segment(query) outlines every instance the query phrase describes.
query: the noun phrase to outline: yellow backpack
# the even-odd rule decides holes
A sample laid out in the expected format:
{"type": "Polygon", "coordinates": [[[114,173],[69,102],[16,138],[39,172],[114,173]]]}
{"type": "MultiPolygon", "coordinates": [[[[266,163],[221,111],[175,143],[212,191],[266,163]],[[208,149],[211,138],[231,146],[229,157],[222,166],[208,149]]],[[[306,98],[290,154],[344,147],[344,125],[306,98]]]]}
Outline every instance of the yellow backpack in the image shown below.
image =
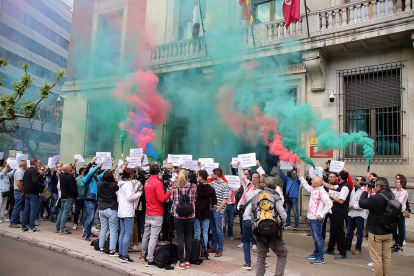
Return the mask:
{"type": "Polygon", "coordinates": [[[268,238],[273,237],[281,237],[282,233],[282,223],[277,221],[277,220],[273,214],[273,209],[277,215],[277,211],[275,209],[274,202],[271,201],[271,196],[269,192],[261,192],[258,196],[257,210],[260,210],[260,215],[256,218],[257,224],[257,231],[260,235],[268,238]]]}

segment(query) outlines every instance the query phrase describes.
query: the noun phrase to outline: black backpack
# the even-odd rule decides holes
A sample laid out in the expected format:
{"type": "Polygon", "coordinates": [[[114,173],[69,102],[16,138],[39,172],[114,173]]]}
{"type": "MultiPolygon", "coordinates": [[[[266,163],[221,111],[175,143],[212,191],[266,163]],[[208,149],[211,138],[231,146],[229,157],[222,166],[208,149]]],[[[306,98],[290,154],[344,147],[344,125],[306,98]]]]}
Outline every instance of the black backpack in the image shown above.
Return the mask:
{"type": "Polygon", "coordinates": [[[187,193],[181,195],[180,188],[177,187],[180,197],[179,202],[176,208],[176,212],[179,216],[183,217],[187,217],[192,215],[193,211],[193,207],[190,200],[189,193],[192,187],[192,185],[191,185],[188,190],[187,193]]]}
{"type": "Polygon", "coordinates": [[[378,216],[380,220],[380,224],[384,226],[385,228],[389,229],[393,229],[396,227],[398,219],[402,215],[401,211],[402,207],[402,205],[399,201],[395,199],[395,197],[393,193],[389,193],[391,194],[391,199],[387,198],[386,196],[381,193],[377,194],[381,196],[387,201],[387,205],[385,210],[386,211],[379,216],[378,216]]]}
{"type": "Polygon", "coordinates": [[[173,264],[175,264],[178,260],[178,252],[177,245],[175,244],[165,243],[167,244],[158,245],[156,246],[154,254],[154,261],[158,268],[166,268],[173,264]]]}

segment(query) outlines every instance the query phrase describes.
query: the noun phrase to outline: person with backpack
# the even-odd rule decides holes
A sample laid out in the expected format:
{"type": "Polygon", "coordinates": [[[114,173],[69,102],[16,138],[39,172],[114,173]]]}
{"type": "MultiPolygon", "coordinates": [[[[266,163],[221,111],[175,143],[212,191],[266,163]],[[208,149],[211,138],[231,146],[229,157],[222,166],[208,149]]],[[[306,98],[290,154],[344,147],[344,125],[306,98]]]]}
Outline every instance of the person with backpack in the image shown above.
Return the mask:
{"type": "Polygon", "coordinates": [[[393,238],[395,243],[392,249],[392,253],[403,252],[404,235],[405,223],[405,218],[402,212],[406,211],[408,195],[408,193],[406,190],[406,182],[407,184],[406,178],[402,175],[397,175],[395,183],[396,187],[394,191],[395,198],[400,202],[402,206],[401,210],[401,214],[398,219],[396,227],[394,227],[393,232],[393,238]]]}
{"type": "Polygon", "coordinates": [[[361,196],[359,202],[359,206],[364,209],[369,209],[369,214],[367,220],[367,229],[369,237],[368,241],[370,256],[373,263],[374,275],[390,275],[391,271],[391,259],[392,225],[396,222],[391,215],[389,211],[392,210],[397,213],[399,209],[389,208],[390,201],[392,204],[395,198],[389,187],[388,179],[382,177],[378,177],[375,182],[374,195],[371,187],[366,187],[367,191],[364,191],[361,196]]]}
{"type": "Polygon", "coordinates": [[[188,174],[186,170],[181,170],[177,178],[177,183],[172,185],[172,195],[173,201],[171,210],[177,235],[177,245],[179,261],[175,267],[184,270],[191,267],[189,261],[191,254],[191,241],[195,218],[195,200],[197,193],[197,185],[188,182],[188,174]],[[185,261],[184,258],[184,246],[185,248],[185,261]]]}
{"type": "Polygon", "coordinates": [[[1,160],[0,161],[1,165],[0,166],[0,215],[0,223],[4,222],[2,221],[8,222],[9,220],[5,218],[6,204],[9,196],[11,192],[10,191],[10,179],[13,175],[15,171],[13,168],[13,171],[7,163],[7,161],[1,160]]]}
{"type": "Polygon", "coordinates": [[[265,187],[259,194],[255,196],[251,204],[251,217],[253,230],[252,232],[256,238],[258,251],[257,249],[256,276],[263,276],[265,273],[265,263],[269,247],[278,257],[276,267],[275,276],[280,276],[284,275],[284,271],[287,261],[287,247],[282,233],[283,229],[283,221],[288,217],[283,207],[283,204],[280,197],[276,191],[276,181],[274,177],[268,177],[264,179],[265,187]]]}

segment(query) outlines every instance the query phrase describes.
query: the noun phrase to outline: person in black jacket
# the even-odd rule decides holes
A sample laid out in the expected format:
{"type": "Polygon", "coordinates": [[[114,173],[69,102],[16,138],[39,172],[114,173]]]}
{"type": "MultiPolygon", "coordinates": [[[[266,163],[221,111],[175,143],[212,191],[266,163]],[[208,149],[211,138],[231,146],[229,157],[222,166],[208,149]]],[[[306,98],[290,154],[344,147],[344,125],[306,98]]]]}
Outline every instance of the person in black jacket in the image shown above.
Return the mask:
{"type": "MultiPolygon", "coordinates": [[[[39,179],[39,175],[37,171],[37,162],[38,162],[36,158],[32,158],[30,161],[30,168],[25,171],[23,178],[23,182],[25,201],[25,206],[23,214],[21,228],[21,232],[29,231],[29,233],[36,232],[41,232],[35,226],[35,220],[37,215],[39,198],[39,193],[47,191],[43,184],[39,179]],[[25,226],[29,223],[29,229],[25,226]]],[[[19,162],[26,162],[26,159],[19,162]]]]}
{"type": "Polygon", "coordinates": [[[51,214],[50,215],[50,220],[53,224],[55,222],[54,217],[55,214],[57,219],[60,209],[57,205],[58,200],[59,196],[57,187],[61,173],[61,168],[59,164],[58,163],[51,173],[51,178],[50,176],[51,183],[49,189],[52,195],[50,205],[51,214]]]}
{"type": "Polygon", "coordinates": [[[380,223],[380,215],[386,212],[387,200],[380,195],[381,193],[389,199],[391,199],[393,195],[389,188],[389,184],[387,179],[382,177],[378,177],[375,182],[375,194],[372,194],[371,188],[367,187],[367,191],[364,191],[361,196],[359,202],[359,206],[364,209],[369,209],[369,214],[367,220],[367,228],[369,236],[369,246],[370,256],[373,262],[373,266],[375,275],[390,275],[391,267],[391,256],[392,230],[387,228],[380,223]]]}
{"type": "Polygon", "coordinates": [[[73,206],[76,198],[78,200],[78,192],[75,178],[71,173],[71,167],[69,164],[65,164],[61,167],[63,172],[60,177],[61,201],[61,209],[58,216],[56,226],[55,232],[61,234],[73,234],[66,229],[65,230],[65,226],[69,212],[71,212],[73,206]]]}
{"type": "Polygon", "coordinates": [[[109,224],[110,232],[109,255],[115,257],[120,255],[116,253],[116,246],[118,239],[118,208],[117,195],[116,193],[119,189],[119,187],[115,181],[114,177],[111,171],[106,171],[103,176],[102,180],[97,184],[99,204],[99,216],[101,223],[101,228],[99,240],[100,253],[104,253],[105,240],[109,224]]]}

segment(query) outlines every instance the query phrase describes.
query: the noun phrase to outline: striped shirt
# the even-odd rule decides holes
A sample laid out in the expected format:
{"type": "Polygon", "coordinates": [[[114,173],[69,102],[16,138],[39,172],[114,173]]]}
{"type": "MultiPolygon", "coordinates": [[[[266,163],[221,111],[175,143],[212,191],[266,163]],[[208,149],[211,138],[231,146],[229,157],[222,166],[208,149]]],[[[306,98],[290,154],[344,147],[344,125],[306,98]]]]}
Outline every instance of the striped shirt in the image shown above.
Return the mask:
{"type": "MultiPolygon", "coordinates": [[[[210,183],[210,184],[214,189],[216,193],[217,201],[217,205],[215,205],[211,207],[211,211],[215,211],[221,204],[224,199],[228,199],[229,197],[229,188],[227,183],[223,181],[223,182],[218,183],[216,180],[210,183]]],[[[220,211],[221,214],[224,214],[226,208],[224,206],[220,211]]]]}

